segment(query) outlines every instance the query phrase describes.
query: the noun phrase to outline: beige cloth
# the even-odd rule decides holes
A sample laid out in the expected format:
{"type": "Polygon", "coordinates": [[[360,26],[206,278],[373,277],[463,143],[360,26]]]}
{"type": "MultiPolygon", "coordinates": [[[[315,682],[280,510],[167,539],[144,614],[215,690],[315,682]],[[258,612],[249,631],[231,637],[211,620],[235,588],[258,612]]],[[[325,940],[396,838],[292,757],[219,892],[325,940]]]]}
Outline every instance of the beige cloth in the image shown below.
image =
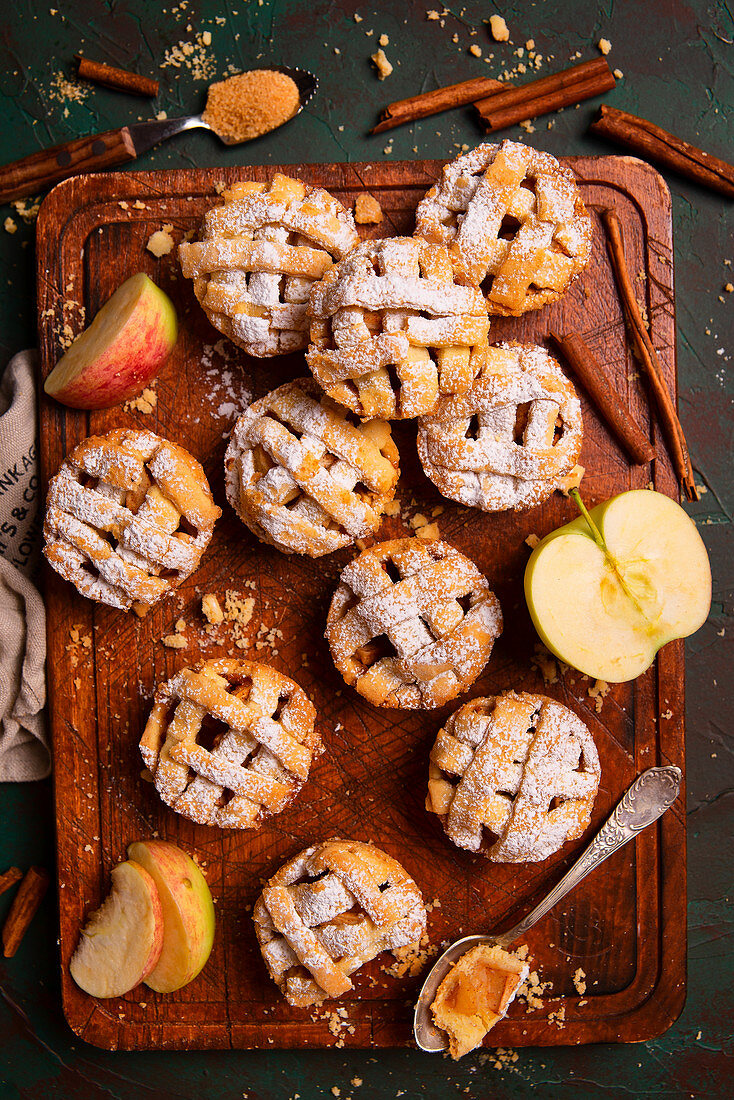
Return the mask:
{"type": "Polygon", "coordinates": [[[37,566],[40,546],[40,524],[38,514],[39,481],[37,463],[36,364],[35,353],[26,351],[15,356],[4,371],[0,389],[0,782],[37,780],[50,774],[50,759],[44,710],[46,696],[45,677],[46,638],[44,603],[31,578],[37,566]]]}

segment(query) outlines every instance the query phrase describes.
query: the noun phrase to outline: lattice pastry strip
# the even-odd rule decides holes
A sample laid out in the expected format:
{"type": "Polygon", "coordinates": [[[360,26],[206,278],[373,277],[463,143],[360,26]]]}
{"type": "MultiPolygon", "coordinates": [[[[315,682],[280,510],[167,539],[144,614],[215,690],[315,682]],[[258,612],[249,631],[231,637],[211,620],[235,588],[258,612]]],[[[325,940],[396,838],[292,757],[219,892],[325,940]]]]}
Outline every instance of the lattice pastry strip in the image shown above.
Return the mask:
{"type": "Polygon", "coordinates": [[[196,296],[213,324],[252,355],[265,357],[303,349],[307,342],[306,310],[311,286],[339,259],[346,255],[359,241],[352,216],[335,198],[322,189],[308,187],[300,181],[276,173],[270,184],[247,182],[236,184],[224,194],[224,203],[205,214],[199,241],[182,243],[178,253],[184,277],[193,279],[196,296]]]}
{"type": "Polygon", "coordinates": [[[126,610],[133,607],[140,615],[194,571],[210,540],[220,510],[214,503],[201,465],[182,448],[150,432],[116,429],[104,436],[91,436],[73,450],[49,484],[44,527],[44,554],[53,568],[91,599],[126,610]]]}
{"type": "Polygon", "coordinates": [[[335,665],[348,683],[373,704],[404,708],[429,708],[441,705],[468,688],[481,672],[502,629],[502,618],[498,601],[475,565],[447,543],[405,539],[380,544],[363,552],[344,569],[330,607],[326,631],[335,665]]]}
{"type": "Polygon", "coordinates": [[[440,181],[431,188],[417,208],[415,236],[448,248],[458,281],[483,288],[490,314],[517,316],[558,299],[587,265],[591,251],[592,224],[581,199],[573,173],[548,154],[509,140],[498,144],[483,144],[445,166],[440,181]]]}
{"type": "Polygon", "coordinates": [[[580,404],[574,390],[557,363],[541,346],[507,344],[489,348],[486,366],[464,395],[441,399],[435,413],[420,419],[416,446],[425,472],[444,496],[486,511],[529,508],[543,501],[559,488],[577,463],[582,445],[583,428],[580,404]]]}
{"type": "Polygon", "coordinates": [[[352,422],[345,410],[324,395],[312,378],[285,384],[254,403],[236,422],[225,458],[227,497],[243,521],[260,539],[287,553],[296,552],[316,557],[350,545],[357,538],[370,536],[379,526],[385,505],[393,498],[398,478],[398,453],[386,421],[352,422]]]}
{"type": "Polygon", "coordinates": [[[281,811],[292,801],[308,777],[314,755],[322,750],[315,726],[315,709],[303,690],[294,682],[266,664],[221,658],[205,662],[196,670],[185,668],[159,687],[140,744],[141,753],[164,803],[197,823],[232,828],[257,828],[266,817],[281,811]]]}
{"type": "Polygon", "coordinates": [[[269,880],[253,910],[255,929],[267,969],[289,1003],[298,1007],[319,1004],[328,997],[337,997],[353,988],[349,975],[387,949],[397,953],[399,948],[418,942],[426,930],[426,913],[420,891],[401,865],[373,845],[333,838],[309,848],[290,860],[269,880]]]}
{"type": "Polygon", "coordinates": [[[440,394],[465,390],[484,362],[488,325],[486,309],[480,292],[456,285],[446,249],[403,237],[364,242],[328,272],[312,289],[309,310],[311,343],[306,358],[315,378],[329,395],[362,417],[407,418],[432,410],[440,394]]]}
{"type": "Polygon", "coordinates": [[[600,779],[600,766],[594,739],[585,724],[572,711],[545,696],[511,692],[497,697],[471,700],[452,715],[438,735],[431,753],[426,809],[439,815],[448,837],[458,846],[484,855],[494,862],[540,861],[547,858],[565,842],[579,837],[588,825],[600,779]]]}

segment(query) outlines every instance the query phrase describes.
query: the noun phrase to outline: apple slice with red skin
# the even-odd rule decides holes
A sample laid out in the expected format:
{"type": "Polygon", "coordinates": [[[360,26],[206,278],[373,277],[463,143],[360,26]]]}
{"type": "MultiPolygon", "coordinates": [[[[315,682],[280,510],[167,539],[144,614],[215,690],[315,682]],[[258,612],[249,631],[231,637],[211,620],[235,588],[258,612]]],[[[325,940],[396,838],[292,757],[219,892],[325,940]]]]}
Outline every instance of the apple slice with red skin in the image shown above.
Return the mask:
{"type": "Polygon", "coordinates": [[[126,280],[100,309],[89,327],[78,336],[48,376],[44,384],[45,393],[67,406],[89,410],[106,408],[119,404],[140,393],[168,359],[176,343],[178,327],[174,306],[168,296],[144,273],[138,273],[126,280]]]}
{"type": "Polygon", "coordinates": [[[157,992],[172,992],[191,982],[199,973],[208,959],[212,949],[215,926],[214,908],[210,891],[202,872],[188,854],[172,843],[160,840],[136,841],[128,847],[128,856],[147,870],[155,881],[163,910],[164,929],[162,950],[157,964],[145,979],[147,985],[157,992]]]}
{"type": "Polygon", "coordinates": [[[162,950],[164,933],[163,911],[154,880],[139,863],[128,861],[117,865],[111,872],[111,891],[98,910],[92,913],[82,931],[79,943],[70,963],[71,976],[79,987],[92,996],[102,998],[122,996],[140,983],[156,966],[162,950]]]}

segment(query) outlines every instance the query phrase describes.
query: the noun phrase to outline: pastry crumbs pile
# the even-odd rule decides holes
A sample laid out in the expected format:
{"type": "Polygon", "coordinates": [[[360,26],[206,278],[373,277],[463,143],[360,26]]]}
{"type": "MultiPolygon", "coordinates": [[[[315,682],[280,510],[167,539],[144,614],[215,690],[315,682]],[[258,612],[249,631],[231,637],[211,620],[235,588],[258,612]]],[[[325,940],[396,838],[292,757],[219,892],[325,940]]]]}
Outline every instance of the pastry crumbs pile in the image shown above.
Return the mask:
{"type": "Polygon", "coordinates": [[[294,116],[300,106],[300,96],[297,84],[286,74],[270,70],[252,70],[211,85],[208,90],[206,107],[201,118],[226,142],[236,143],[256,138],[276,128],[294,116]]]}
{"type": "Polygon", "coordinates": [[[146,387],[141,394],[134,398],[129,399],[124,405],[124,411],[136,411],[146,415],[151,414],[157,405],[157,393],[153,387],[146,387]]]}
{"type": "Polygon", "coordinates": [[[594,684],[588,687],[587,694],[594,699],[595,709],[596,713],[601,713],[604,700],[611,690],[609,685],[606,681],[597,679],[594,684]]]}
{"type": "Polygon", "coordinates": [[[70,643],[66,645],[66,650],[69,654],[70,663],[73,668],[77,666],[80,660],[84,655],[85,651],[90,651],[92,646],[92,638],[90,634],[82,634],[83,624],[74,624],[69,630],[70,643]]]}

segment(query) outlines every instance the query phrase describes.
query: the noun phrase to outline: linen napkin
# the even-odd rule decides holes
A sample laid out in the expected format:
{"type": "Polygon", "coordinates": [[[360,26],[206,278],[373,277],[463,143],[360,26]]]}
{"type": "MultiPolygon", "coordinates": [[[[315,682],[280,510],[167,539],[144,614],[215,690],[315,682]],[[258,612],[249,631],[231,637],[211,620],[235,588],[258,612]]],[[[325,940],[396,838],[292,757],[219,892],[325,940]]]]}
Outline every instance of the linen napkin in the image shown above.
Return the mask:
{"type": "Polygon", "coordinates": [[[38,513],[39,481],[37,462],[36,360],[34,352],[25,351],[17,354],[7,366],[0,382],[0,782],[38,780],[50,773],[50,758],[44,709],[46,697],[45,674],[46,643],[45,612],[43,601],[32,579],[38,567],[41,529],[38,513]]]}

